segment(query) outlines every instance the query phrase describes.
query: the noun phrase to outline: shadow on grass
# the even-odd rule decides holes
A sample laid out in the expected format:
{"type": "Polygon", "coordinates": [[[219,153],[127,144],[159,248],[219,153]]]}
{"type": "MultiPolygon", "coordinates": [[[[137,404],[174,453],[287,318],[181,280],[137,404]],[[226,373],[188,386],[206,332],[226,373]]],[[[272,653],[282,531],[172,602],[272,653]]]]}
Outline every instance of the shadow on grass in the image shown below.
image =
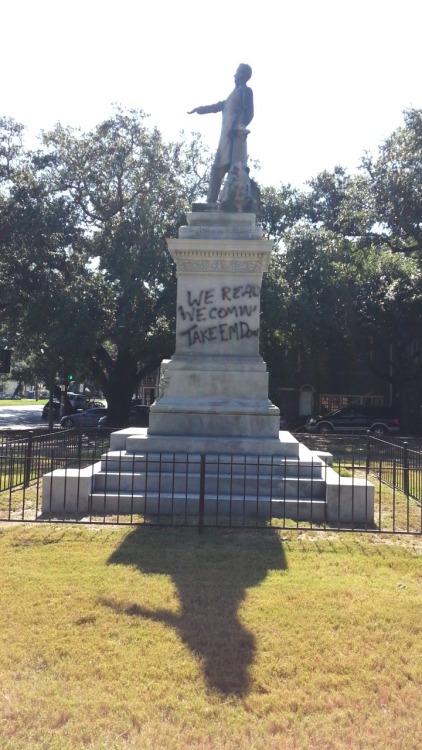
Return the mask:
{"type": "Polygon", "coordinates": [[[249,668],[255,655],[255,638],[240,621],[238,611],[247,589],[258,585],[270,570],[287,569],[286,560],[279,537],[275,531],[255,532],[221,532],[211,531],[200,537],[190,530],[155,530],[139,528],[129,534],[109,559],[110,564],[137,566],[143,574],[164,574],[172,577],[180,599],[180,614],[164,609],[151,609],[140,607],[135,601],[125,606],[109,599],[101,602],[122,614],[150,619],[171,626],[177,630],[183,642],[202,660],[205,680],[210,688],[226,696],[243,696],[249,692],[249,668]]]}

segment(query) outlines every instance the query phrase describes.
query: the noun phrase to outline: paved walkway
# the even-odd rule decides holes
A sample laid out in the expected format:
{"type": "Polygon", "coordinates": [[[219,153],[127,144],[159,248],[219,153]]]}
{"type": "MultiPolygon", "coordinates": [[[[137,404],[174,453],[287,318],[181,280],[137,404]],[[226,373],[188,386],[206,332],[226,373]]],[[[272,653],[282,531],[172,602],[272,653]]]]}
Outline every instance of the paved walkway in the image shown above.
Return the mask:
{"type": "Polygon", "coordinates": [[[45,421],[41,417],[43,406],[42,404],[37,403],[31,406],[27,405],[23,406],[19,405],[13,406],[0,406],[0,429],[30,429],[34,427],[45,426],[49,423],[45,421]]]}

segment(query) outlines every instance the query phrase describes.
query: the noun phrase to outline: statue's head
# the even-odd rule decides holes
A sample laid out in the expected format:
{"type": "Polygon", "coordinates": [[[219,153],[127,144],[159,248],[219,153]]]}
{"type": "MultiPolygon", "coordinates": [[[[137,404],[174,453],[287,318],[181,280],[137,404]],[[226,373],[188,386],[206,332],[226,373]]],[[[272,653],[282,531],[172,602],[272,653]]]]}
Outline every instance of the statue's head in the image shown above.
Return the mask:
{"type": "Polygon", "coordinates": [[[252,68],[247,64],[241,63],[238,67],[235,74],[235,83],[239,83],[248,81],[252,75],[252,68]]]}

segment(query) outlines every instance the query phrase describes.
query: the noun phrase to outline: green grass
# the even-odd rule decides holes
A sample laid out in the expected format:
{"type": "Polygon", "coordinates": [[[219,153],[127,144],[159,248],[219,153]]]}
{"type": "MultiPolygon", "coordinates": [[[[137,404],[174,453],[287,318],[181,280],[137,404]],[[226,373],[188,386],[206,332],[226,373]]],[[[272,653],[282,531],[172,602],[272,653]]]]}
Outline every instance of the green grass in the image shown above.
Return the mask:
{"type": "MultiPolygon", "coordinates": [[[[381,483],[376,475],[370,473],[366,475],[366,471],[356,470],[356,478],[366,478],[375,485],[374,506],[374,521],[377,529],[388,532],[395,531],[422,533],[422,513],[421,502],[411,497],[407,498],[403,492],[381,483]]],[[[415,488],[420,497],[420,476],[416,481],[416,471],[414,477],[410,471],[409,482],[410,489],[415,488]]],[[[343,476],[353,476],[352,472],[345,469],[334,461],[333,468],[343,476]]],[[[384,482],[388,482],[394,479],[385,470],[382,475],[384,482]]],[[[396,473],[395,477],[396,481],[401,478],[396,473]]]]}
{"type": "Polygon", "coordinates": [[[349,477],[353,476],[353,472],[348,467],[348,465],[345,466],[343,462],[335,461],[333,461],[333,463],[332,468],[342,477],[349,477]]]}
{"type": "MultiPolygon", "coordinates": [[[[375,482],[375,507],[374,511],[375,519],[375,523],[381,530],[388,531],[412,531],[420,534],[422,530],[422,510],[420,501],[416,501],[411,498],[407,499],[404,494],[385,485],[377,484],[375,482]]],[[[369,475],[369,482],[374,479],[369,475]]]]}
{"type": "Polygon", "coordinates": [[[35,406],[36,405],[42,406],[48,402],[48,399],[41,399],[37,400],[33,399],[23,399],[19,400],[13,399],[0,399],[0,407],[5,406],[22,406],[31,405],[35,406]]]}
{"type": "Polygon", "coordinates": [[[122,748],[189,750],[337,750],[343,748],[414,750],[422,745],[422,539],[268,531],[206,532],[200,537],[194,529],[127,529],[112,527],[0,526],[1,599],[0,618],[0,747],[4,750],[116,750],[122,748]]]}

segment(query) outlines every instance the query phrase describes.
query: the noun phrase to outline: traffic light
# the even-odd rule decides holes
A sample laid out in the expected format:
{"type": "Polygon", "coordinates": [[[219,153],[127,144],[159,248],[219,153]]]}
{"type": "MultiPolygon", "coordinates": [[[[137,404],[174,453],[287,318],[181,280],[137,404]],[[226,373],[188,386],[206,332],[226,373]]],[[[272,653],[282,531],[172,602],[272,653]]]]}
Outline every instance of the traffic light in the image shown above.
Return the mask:
{"type": "Polygon", "coordinates": [[[11,365],[11,354],[12,350],[8,349],[2,349],[0,352],[0,373],[2,374],[6,373],[10,373],[11,365]]]}
{"type": "Polygon", "coordinates": [[[75,377],[73,372],[66,369],[62,369],[60,373],[60,381],[62,385],[70,385],[74,383],[75,377]]]}

